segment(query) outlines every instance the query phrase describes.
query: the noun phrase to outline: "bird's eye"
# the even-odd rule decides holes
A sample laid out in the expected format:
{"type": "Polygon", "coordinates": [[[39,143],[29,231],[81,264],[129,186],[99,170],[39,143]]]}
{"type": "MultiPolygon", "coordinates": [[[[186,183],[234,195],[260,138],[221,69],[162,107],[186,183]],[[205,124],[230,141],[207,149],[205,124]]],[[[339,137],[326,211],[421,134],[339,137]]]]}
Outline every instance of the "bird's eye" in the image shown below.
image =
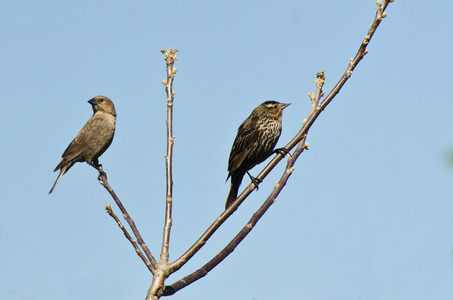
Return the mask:
{"type": "Polygon", "coordinates": [[[276,105],[274,105],[274,109],[277,109],[279,107],[276,105]]]}
{"type": "Polygon", "coordinates": [[[101,97],[99,101],[102,102],[105,100],[102,98],[101,97]]]}

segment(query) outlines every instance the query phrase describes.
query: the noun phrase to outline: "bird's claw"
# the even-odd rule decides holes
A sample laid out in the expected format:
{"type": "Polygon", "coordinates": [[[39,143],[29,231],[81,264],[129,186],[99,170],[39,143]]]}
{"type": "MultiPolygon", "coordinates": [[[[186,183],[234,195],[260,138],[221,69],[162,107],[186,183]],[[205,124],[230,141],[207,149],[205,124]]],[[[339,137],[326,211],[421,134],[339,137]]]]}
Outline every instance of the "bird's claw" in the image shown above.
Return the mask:
{"type": "Polygon", "coordinates": [[[107,180],[107,175],[104,171],[100,171],[99,174],[100,175],[96,178],[100,181],[102,180],[102,176],[104,176],[107,180]]]}
{"type": "Polygon", "coordinates": [[[283,156],[288,155],[292,156],[291,155],[289,152],[289,150],[284,147],[280,148],[278,148],[273,151],[273,153],[277,153],[282,155],[283,156]]]}
{"type": "Polygon", "coordinates": [[[255,186],[257,191],[259,190],[259,185],[262,181],[262,180],[252,176],[247,170],[247,173],[250,178],[252,182],[255,186]]]}
{"type": "Polygon", "coordinates": [[[102,164],[99,164],[98,161],[93,161],[91,165],[96,169],[98,170],[99,174],[97,178],[99,181],[103,181],[102,180],[103,175],[107,180],[107,174],[103,171],[102,166],[102,164]]]}

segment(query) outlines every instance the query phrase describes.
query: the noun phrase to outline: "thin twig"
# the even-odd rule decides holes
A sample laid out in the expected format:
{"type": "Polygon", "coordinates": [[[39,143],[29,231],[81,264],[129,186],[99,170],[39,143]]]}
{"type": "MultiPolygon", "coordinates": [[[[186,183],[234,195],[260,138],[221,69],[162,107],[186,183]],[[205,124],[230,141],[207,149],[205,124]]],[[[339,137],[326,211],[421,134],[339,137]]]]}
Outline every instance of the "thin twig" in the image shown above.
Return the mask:
{"type": "Polygon", "coordinates": [[[99,173],[100,183],[110,194],[121,211],[125,220],[127,221],[134,234],[136,238],[138,243],[145,253],[151,264],[151,272],[155,271],[155,269],[157,262],[148,248],[141,236],[133,220],[129,215],[125,208],[113,190],[108,183],[106,175],[103,171],[101,166],[97,167],[93,165],[93,167],[97,169],[99,173]]]}
{"type": "Polygon", "coordinates": [[[162,82],[164,84],[167,96],[167,118],[166,122],[167,126],[167,152],[165,156],[166,170],[166,206],[165,221],[161,254],[161,261],[168,262],[169,256],[169,244],[172,221],[172,190],[173,186],[172,175],[172,160],[174,139],[172,127],[173,119],[173,102],[175,93],[172,89],[173,82],[177,69],[173,67],[174,62],[178,59],[176,55],[177,49],[170,48],[168,51],[162,50],[165,55],[167,79],[162,82]]]}
{"type": "Polygon", "coordinates": [[[125,236],[130,242],[134,248],[137,254],[142,260],[151,272],[153,274],[154,270],[152,266],[145,256],[144,256],[137,243],[128,232],[127,230],[120,221],[117,216],[113,211],[110,204],[106,204],[105,207],[106,212],[114,219],[122,231],[125,236]]]}
{"type": "MultiPolygon", "coordinates": [[[[384,0],[384,2],[377,1],[378,9],[374,20],[354,59],[351,59],[345,72],[339,81],[325,99],[318,105],[320,99],[323,95],[322,88],[324,81],[324,76],[323,72],[318,74],[317,90],[315,100],[312,99],[312,108],[302,128],[290,142],[284,147],[290,151],[297,145],[298,146],[288,161],[287,167],[281,179],[265,202],[253,216],[249,222],[225,249],[203,267],[193,273],[165,288],[164,295],[170,295],[205,275],[229,254],[234,249],[236,242],[240,242],[248,233],[259,219],[273,202],[275,198],[280,192],[293,170],[293,166],[301,152],[309,146],[304,143],[308,132],[313,123],[340,90],[352,74],[352,72],[367,52],[366,48],[380,23],[386,15],[385,10],[389,2],[393,2],[393,0],[384,0]]],[[[207,241],[217,229],[237,208],[244,200],[256,187],[252,182],[239,196],[237,200],[214,221],[211,225],[195,243],[179,258],[169,265],[171,273],[182,267],[198,250],[205,245],[207,241]]],[[[280,161],[283,157],[282,153],[278,153],[256,178],[262,181],[267,175],[280,161]]]]}
{"type": "Polygon", "coordinates": [[[147,293],[146,300],[157,300],[162,296],[165,287],[164,283],[166,279],[170,274],[168,265],[170,233],[172,224],[172,189],[173,185],[172,176],[172,159],[174,139],[172,128],[173,118],[173,102],[175,93],[172,89],[173,82],[177,69],[173,67],[174,62],[178,59],[176,54],[179,50],[170,48],[167,50],[161,50],[165,55],[167,79],[162,81],[166,91],[167,97],[167,118],[166,122],[167,126],[167,151],[165,156],[166,170],[166,203],[165,222],[163,232],[163,238],[160,259],[153,277],[153,281],[147,293]]]}

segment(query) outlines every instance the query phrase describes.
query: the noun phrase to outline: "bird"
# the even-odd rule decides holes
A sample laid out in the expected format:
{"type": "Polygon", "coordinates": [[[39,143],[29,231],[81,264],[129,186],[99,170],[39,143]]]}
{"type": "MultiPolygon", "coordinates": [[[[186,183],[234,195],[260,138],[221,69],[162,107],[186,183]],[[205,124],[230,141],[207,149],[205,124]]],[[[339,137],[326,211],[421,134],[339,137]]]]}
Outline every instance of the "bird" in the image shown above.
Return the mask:
{"type": "Polygon", "coordinates": [[[98,159],[106,150],[112,142],[114,136],[116,120],[117,116],[113,102],[107,97],[99,95],[87,101],[91,105],[93,110],[93,114],[66,149],[62,155],[62,159],[53,172],[60,170],[59,174],[49,193],[52,193],[56,185],[64,174],[77,162],[86,162],[96,168],[100,167],[98,159]]]}
{"type": "Polygon", "coordinates": [[[248,171],[268,158],[273,152],[281,133],[282,125],[282,115],[283,109],[290,105],[290,103],[280,103],[276,101],[270,100],[264,102],[254,109],[248,118],[240,125],[230,153],[228,164],[228,174],[227,181],[231,176],[231,187],[226,201],[225,210],[232,204],[237,197],[239,187],[246,172],[255,184],[257,180],[250,175],[248,171]]]}

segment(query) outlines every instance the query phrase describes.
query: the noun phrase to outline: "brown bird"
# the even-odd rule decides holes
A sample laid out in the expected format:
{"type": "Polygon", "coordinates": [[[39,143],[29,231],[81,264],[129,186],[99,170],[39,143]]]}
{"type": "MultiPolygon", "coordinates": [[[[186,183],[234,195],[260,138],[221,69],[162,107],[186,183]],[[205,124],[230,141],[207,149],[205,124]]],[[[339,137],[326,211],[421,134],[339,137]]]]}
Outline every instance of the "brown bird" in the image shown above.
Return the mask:
{"type": "Polygon", "coordinates": [[[230,153],[228,167],[229,173],[227,179],[231,177],[231,185],[229,194],[226,201],[225,208],[227,209],[233,202],[237,198],[238,190],[244,175],[246,172],[255,183],[256,180],[248,172],[251,168],[267,159],[273,152],[281,133],[282,121],[282,110],[291,104],[281,103],[274,101],[266,101],[254,109],[249,117],[239,126],[237,135],[235,139],[230,153]]]}
{"type": "Polygon", "coordinates": [[[116,119],[116,111],[113,103],[108,97],[98,95],[87,102],[92,105],[93,110],[93,114],[74,139],[66,149],[62,155],[62,160],[57,166],[54,171],[61,170],[54,184],[49,192],[49,195],[53,191],[56,185],[62,176],[77,162],[86,162],[92,166],[99,167],[98,159],[111,144],[114,136],[116,119]]]}

